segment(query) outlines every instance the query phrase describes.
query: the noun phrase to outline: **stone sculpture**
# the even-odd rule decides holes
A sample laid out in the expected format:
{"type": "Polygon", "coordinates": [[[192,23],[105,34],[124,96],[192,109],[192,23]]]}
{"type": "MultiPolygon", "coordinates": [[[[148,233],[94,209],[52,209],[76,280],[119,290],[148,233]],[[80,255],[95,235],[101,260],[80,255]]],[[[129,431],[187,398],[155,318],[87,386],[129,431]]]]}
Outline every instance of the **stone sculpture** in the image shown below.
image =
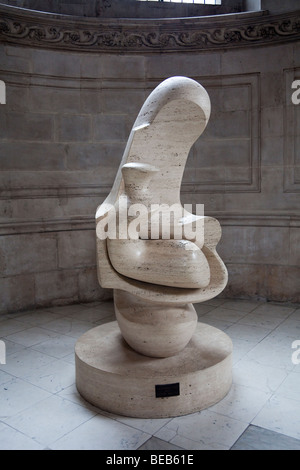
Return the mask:
{"type": "Polygon", "coordinates": [[[76,347],[77,389],[87,400],[106,410],[137,417],[166,417],[180,415],[204,408],[220,400],[229,390],[231,383],[231,360],[232,344],[227,335],[213,327],[199,323],[193,303],[202,302],[214,297],[223,290],[227,282],[227,269],[215,250],[221,235],[220,225],[216,219],[202,215],[194,215],[180,204],[180,186],[187,157],[191,147],[205,129],[210,115],[210,99],[205,89],[197,82],[185,77],[171,77],[163,82],[153,91],[145,102],[134,124],[111,193],[96,212],[98,275],[101,286],[114,289],[114,302],[117,321],[93,329],[78,340],[76,347]]]}

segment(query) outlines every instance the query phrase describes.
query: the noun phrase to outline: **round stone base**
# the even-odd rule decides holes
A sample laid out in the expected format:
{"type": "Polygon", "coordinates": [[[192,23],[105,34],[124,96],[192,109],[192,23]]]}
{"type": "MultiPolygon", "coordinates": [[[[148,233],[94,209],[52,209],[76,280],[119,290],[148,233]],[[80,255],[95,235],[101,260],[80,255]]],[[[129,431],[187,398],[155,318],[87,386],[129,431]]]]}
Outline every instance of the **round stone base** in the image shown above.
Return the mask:
{"type": "Polygon", "coordinates": [[[79,393],[89,402],[101,409],[117,414],[140,418],[163,418],[179,416],[195,412],[208,407],[220,401],[229,391],[232,381],[232,341],[224,332],[206,324],[198,323],[195,333],[185,349],[175,356],[164,358],[154,358],[145,356],[136,352],[126,343],[121,334],[117,322],[111,322],[97,327],[89,331],[79,338],[75,346],[76,368],[76,383],[79,393]]]}

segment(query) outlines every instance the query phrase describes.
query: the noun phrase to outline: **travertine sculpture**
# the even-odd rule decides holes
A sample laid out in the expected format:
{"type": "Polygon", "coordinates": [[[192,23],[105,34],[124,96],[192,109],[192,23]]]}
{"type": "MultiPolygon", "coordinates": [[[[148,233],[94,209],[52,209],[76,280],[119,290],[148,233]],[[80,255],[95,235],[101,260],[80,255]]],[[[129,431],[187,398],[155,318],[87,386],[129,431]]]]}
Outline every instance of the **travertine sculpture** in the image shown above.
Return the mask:
{"type": "Polygon", "coordinates": [[[172,77],[161,83],[148,97],[133,126],[111,193],[97,211],[97,239],[98,275],[101,286],[114,289],[114,299],[117,322],[100,326],[82,336],[76,346],[77,387],[81,394],[91,402],[107,410],[132,416],[147,417],[175,416],[204,408],[221,399],[227,392],[231,383],[231,341],[224,333],[212,327],[197,322],[197,314],[192,304],[213,298],[223,290],[227,281],[227,271],[215,248],[221,236],[220,224],[214,218],[193,214],[180,204],[181,180],[190,148],[206,127],[210,113],[210,99],[204,88],[196,81],[183,77],[172,77]]]}

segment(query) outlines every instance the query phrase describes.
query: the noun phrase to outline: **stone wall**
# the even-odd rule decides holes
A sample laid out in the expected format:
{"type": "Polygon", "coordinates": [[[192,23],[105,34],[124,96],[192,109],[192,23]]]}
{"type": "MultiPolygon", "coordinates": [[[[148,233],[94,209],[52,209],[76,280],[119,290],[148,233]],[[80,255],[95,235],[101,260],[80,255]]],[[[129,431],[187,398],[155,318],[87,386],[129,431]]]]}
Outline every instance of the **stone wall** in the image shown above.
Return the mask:
{"type": "Polygon", "coordinates": [[[19,0],[2,0],[0,3],[33,10],[56,13],[66,15],[72,15],[88,17],[117,18],[169,18],[227,14],[248,11],[268,10],[271,13],[279,13],[296,10],[299,6],[299,0],[222,0],[221,5],[204,5],[200,4],[168,2],[128,0],[19,0]]]}
{"type": "Polygon", "coordinates": [[[148,2],[135,0],[32,0],[2,0],[2,3],[14,6],[47,12],[53,12],[61,14],[91,17],[124,18],[159,18],[196,16],[234,13],[243,11],[244,7],[244,0],[227,0],[220,5],[208,5],[196,4],[149,1],[148,2]]]}
{"type": "Polygon", "coordinates": [[[51,50],[33,41],[31,46],[18,36],[13,39],[0,38],[0,79],[6,83],[7,91],[6,105],[0,105],[0,218],[0,246],[1,284],[0,312],[6,312],[35,307],[96,300],[110,296],[110,292],[99,288],[96,273],[95,233],[94,215],[97,207],[108,193],[115,176],[131,127],[144,100],[158,83],[171,75],[183,75],[196,79],[208,89],[212,103],[211,120],[204,134],[191,151],[185,173],[182,189],[182,203],[204,203],[206,215],[215,216],[222,223],[223,235],[218,249],[229,270],[229,283],[224,295],[229,297],[260,298],[278,301],[300,302],[300,230],[299,196],[300,186],[300,106],[293,105],[291,98],[293,81],[300,78],[300,36],[269,39],[269,43],[233,47],[230,43],[223,46],[162,52],[154,49],[119,53],[108,49],[104,51],[67,50],[52,43],[51,50]]]}

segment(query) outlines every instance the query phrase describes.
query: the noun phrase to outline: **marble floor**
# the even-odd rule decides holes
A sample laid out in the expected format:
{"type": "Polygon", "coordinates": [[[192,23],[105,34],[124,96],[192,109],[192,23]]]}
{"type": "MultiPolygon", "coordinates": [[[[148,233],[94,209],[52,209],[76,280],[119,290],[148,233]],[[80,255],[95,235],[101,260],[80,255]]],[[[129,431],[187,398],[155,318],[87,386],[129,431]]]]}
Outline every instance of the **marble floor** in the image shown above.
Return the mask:
{"type": "Polygon", "coordinates": [[[77,338],[90,328],[114,319],[112,302],[100,302],[22,312],[0,316],[0,336],[6,347],[6,364],[0,365],[0,449],[54,449],[165,450],[178,449],[197,450],[300,449],[300,344],[300,306],[239,300],[216,299],[196,305],[199,320],[224,330],[232,339],[234,348],[233,367],[233,385],[228,395],[219,403],[201,412],[170,419],[138,419],[123,417],[104,412],[90,405],[79,396],[75,387],[74,346],[77,338]]]}

